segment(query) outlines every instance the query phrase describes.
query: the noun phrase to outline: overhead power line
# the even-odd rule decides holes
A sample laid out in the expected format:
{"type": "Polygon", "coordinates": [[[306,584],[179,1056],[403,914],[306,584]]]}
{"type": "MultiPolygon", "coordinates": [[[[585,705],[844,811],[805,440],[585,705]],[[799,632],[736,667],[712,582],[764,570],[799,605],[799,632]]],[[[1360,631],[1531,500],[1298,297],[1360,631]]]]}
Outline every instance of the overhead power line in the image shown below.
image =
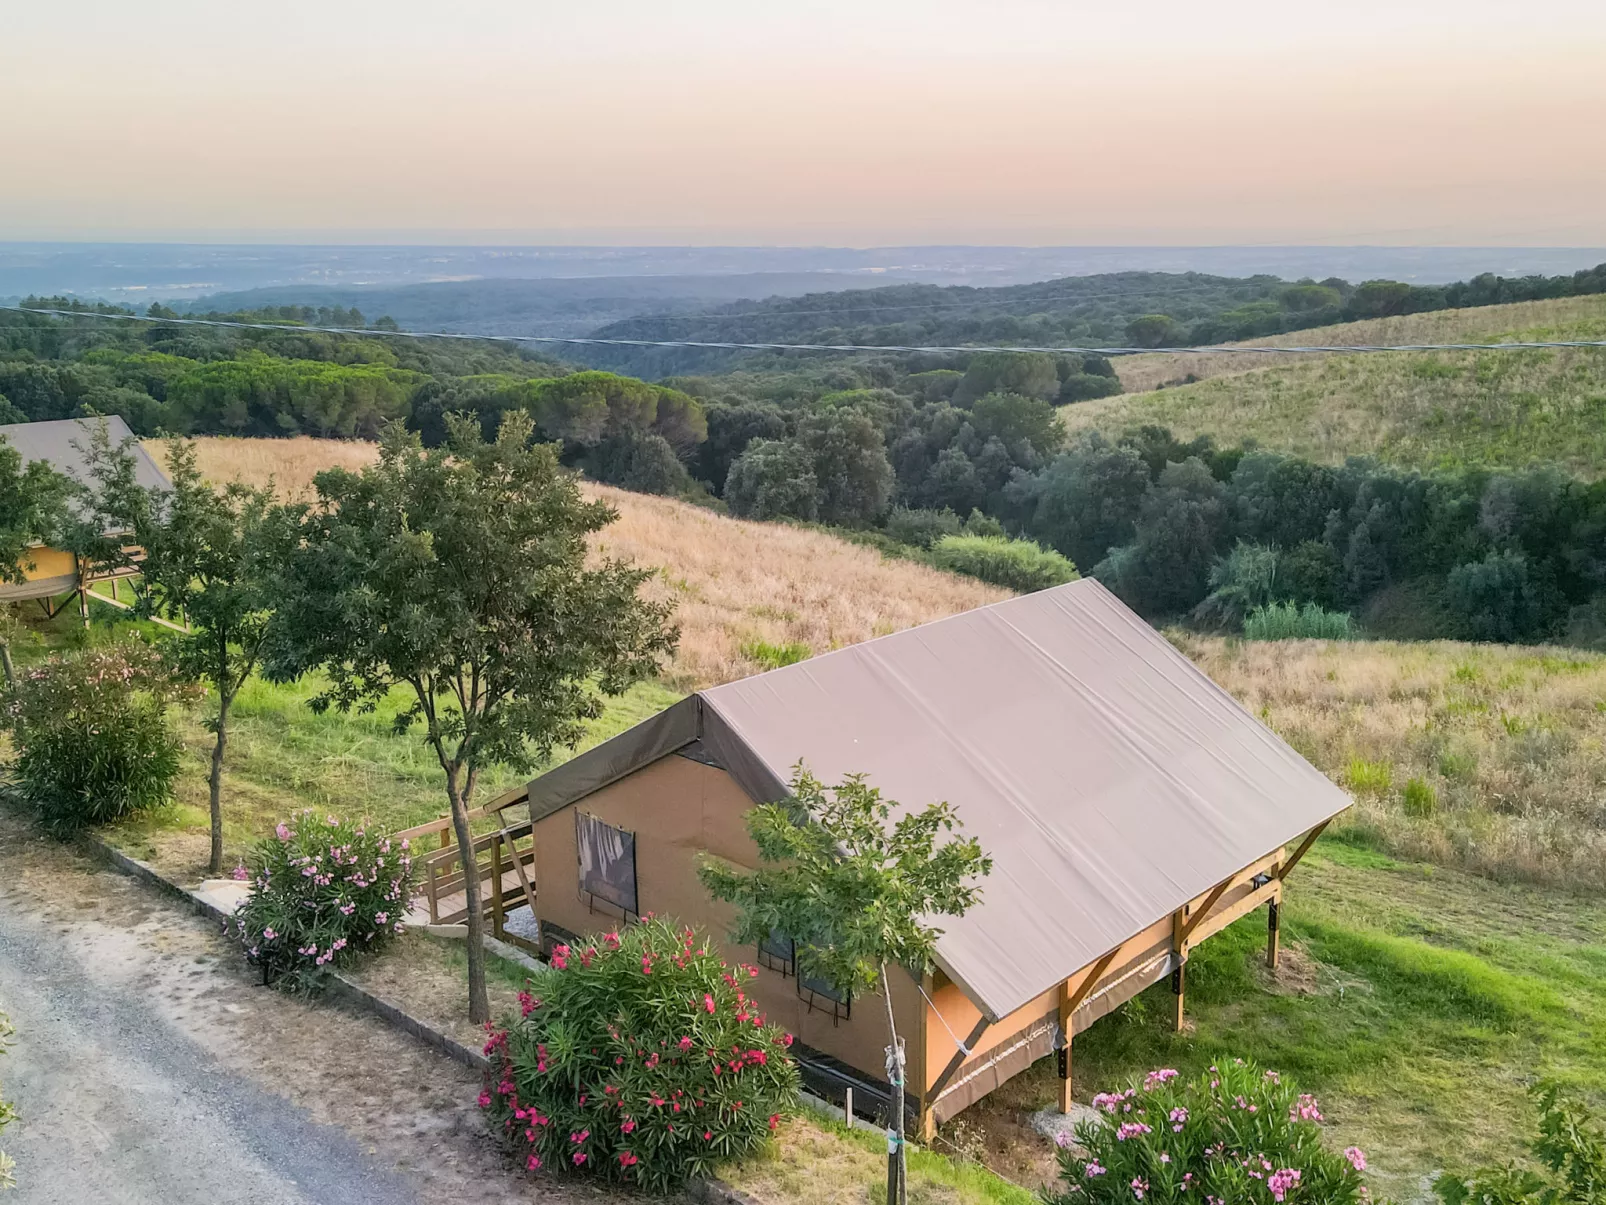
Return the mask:
{"type": "Polygon", "coordinates": [[[765,351],[972,354],[986,352],[1030,352],[1114,357],[1157,354],[1182,355],[1237,353],[1265,355],[1451,351],[1503,351],[1574,348],[1606,348],[1606,340],[1564,340],[1470,343],[1382,345],[1218,345],[1160,348],[1077,346],[985,345],[928,346],[660,340],[566,336],[507,335],[433,331],[412,331],[245,322],[220,319],[168,318],[131,314],[0,306],[0,310],[73,318],[88,318],[291,333],[306,332],[353,336],[570,345],[765,351]]]}

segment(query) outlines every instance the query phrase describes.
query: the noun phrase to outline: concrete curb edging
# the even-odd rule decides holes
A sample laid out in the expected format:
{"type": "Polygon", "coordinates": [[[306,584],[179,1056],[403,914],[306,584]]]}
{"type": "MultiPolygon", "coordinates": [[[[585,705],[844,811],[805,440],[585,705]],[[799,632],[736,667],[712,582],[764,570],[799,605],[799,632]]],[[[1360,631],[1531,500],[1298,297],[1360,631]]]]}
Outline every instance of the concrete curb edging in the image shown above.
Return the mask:
{"type": "MultiPolygon", "coordinates": [[[[490,1061],[484,1054],[374,994],[335,970],[324,973],[324,988],[331,999],[371,1015],[385,1023],[408,1034],[455,1061],[476,1070],[489,1070],[490,1061]]],[[[167,877],[150,865],[122,852],[92,833],[84,832],[78,837],[83,847],[119,871],[186,905],[204,917],[224,924],[229,918],[221,908],[167,877]]],[[[690,1182],[686,1194],[700,1205],[765,1205],[751,1196],[719,1180],[711,1178],[690,1182]]],[[[489,951],[514,961],[532,961],[515,948],[494,939],[486,939],[489,951]]]]}

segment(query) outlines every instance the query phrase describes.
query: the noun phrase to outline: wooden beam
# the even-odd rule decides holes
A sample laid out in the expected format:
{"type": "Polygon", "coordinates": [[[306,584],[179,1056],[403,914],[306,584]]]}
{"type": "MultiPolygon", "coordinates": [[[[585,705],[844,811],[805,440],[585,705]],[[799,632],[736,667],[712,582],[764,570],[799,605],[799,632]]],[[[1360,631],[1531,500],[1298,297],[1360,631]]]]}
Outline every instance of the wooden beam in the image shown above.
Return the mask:
{"type": "Polygon", "coordinates": [[[1179,957],[1185,957],[1188,938],[1194,930],[1237,879],[1237,874],[1216,885],[1200,906],[1179,923],[1176,936],[1177,952],[1179,957]]]}
{"type": "Polygon", "coordinates": [[[1266,960],[1268,968],[1275,970],[1278,966],[1280,954],[1280,912],[1281,892],[1279,883],[1277,892],[1270,901],[1268,907],[1268,926],[1266,960]]]}
{"type": "MultiPolygon", "coordinates": [[[[956,1049],[955,1053],[926,1093],[926,1097],[934,1104],[936,1099],[961,1067],[967,1056],[966,1049],[956,1049]]],[[[977,1022],[968,1036],[964,1044],[973,1054],[975,1044],[979,1041],[991,1023],[984,1015],[977,1022]]]]}
{"type": "Polygon", "coordinates": [[[1329,824],[1331,820],[1324,820],[1308,832],[1290,859],[1280,865],[1274,876],[1280,880],[1285,879],[1287,875],[1306,853],[1329,824]]]}
{"type": "MultiPolygon", "coordinates": [[[[86,587],[84,596],[125,611],[130,611],[134,609],[132,605],[96,592],[86,587]]],[[[181,633],[189,631],[184,627],[158,616],[149,616],[146,621],[181,633]]],[[[115,588],[115,578],[112,584],[115,588]]]]}
{"type": "Polygon", "coordinates": [[[1059,1052],[1058,1065],[1060,1079],[1059,1094],[1060,1113],[1071,1113],[1073,1073],[1072,1043],[1074,1034],[1073,1018],[1076,1011],[1106,972],[1119,950],[1119,946],[1110,950],[1094,964],[1073,992],[1069,987],[1070,979],[1062,982],[1059,1016],[1063,1037],[1063,1046],[1059,1052]]]}

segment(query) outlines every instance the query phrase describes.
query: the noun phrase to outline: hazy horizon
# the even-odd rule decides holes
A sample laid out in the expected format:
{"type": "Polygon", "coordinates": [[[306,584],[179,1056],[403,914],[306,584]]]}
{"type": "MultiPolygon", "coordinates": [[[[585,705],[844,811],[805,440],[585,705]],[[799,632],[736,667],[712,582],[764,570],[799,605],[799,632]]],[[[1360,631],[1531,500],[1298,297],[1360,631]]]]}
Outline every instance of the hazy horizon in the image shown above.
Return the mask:
{"type": "Polygon", "coordinates": [[[627,0],[606,7],[486,0],[442,10],[415,0],[288,1],[271,14],[186,0],[135,6],[88,0],[83,5],[19,7],[0,46],[0,154],[17,169],[0,199],[0,240],[744,246],[1605,246],[1606,6],[1595,0],[1544,0],[1514,16],[1494,0],[1358,0],[1342,7],[1235,0],[1208,7],[1163,0],[1141,7],[1008,0],[998,3],[821,0],[768,10],[717,0],[665,6],[627,0]]]}

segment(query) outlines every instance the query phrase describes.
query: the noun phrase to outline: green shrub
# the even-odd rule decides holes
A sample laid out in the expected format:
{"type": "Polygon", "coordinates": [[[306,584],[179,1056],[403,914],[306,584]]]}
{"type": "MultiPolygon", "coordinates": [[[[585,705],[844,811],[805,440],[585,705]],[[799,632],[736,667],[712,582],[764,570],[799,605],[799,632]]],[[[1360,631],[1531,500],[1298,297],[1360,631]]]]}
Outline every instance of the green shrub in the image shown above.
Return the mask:
{"type": "Polygon", "coordinates": [[[1425,818],[1434,814],[1438,806],[1438,799],[1436,789],[1420,777],[1413,777],[1406,782],[1402,795],[1402,806],[1407,815],[1419,818],[1425,818]]]}
{"type": "Polygon", "coordinates": [[[20,676],[5,713],[18,752],[14,768],[18,796],[35,811],[46,831],[64,837],[86,826],[105,823],[166,804],[180,766],[181,744],[167,721],[166,707],[180,692],[169,667],[154,647],[132,639],[70,655],[56,655],[20,676]]]}
{"type": "Polygon", "coordinates": [[[796,1104],[799,1074],[788,1052],[792,1037],[766,1022],[742,987],[756,969],[725,966],[700,934],[663,919],[647,919],[620,932],[597,935],[578,947],[555,946],[549,972],[532,981],[532,992],[521,995],[522,1014],[489,1039],[484,1052],[494,1061],[478,1103],[486,1110],[491,1128],[528,1170],[558,1168],[666,1192],[711,1172],[716,1163],[752,1153],[796,1104]]]}
{"type": "Polygon", "coordinates": [[[1577,1102],[1562,1098],[1556,1084],[1543,1082],[1530,1090],[1540,1106],[1539,1137],[1530,1147],[1538,1162],[1552,1174],[1548,1177],[1513,1165],[1482,1168],[1468,1180],[1446,1172],[1434,1182],[1434,1191],[1446,1205],[1597,1205],[1606,1200],[1606,1132],[1587,1108],[1577,1102]]]}
{"type": "Polygon", "coordinates": [[[805,642],[791,642],[775,644],[762,641],[750,641],[739,645],[739,651],[743,657],[768,669],[776,669],[805,660],[812,655],[812,648],[805,642]]]}
{"type": "Polygon", "coordinates": [[[887,535],[903,544],[924,549],[928,549],[944,536],[961,534],[961,522],[953,511],[945,508],[940,510],[916,508],[895,507],[888,516],[885,527],[887,535]]]}
{"type": "Polygon", "coordinates": [[[1392,784],[1392,766],[1386,762],[1372,762],[1356,757],[1349,761],[1346,771],[1346,781],[1352,791],[1363,794],[1380,794],[1388,790],[1392,784]]]}
{"type": "Polygon", "coordinates": [[[1257,640],[1309,639],[1348,640],[1356,637],[1352,619],[1348,613],[1327,611],[1314,603],[1308,603],[1302,608],[1292,602],[1255,607],[1243,621],[1243,634],[1246,639],[1257,640]]]}
{"type": "Polygon", "coordinates": [[[939,567],[1021,592],[1032,592],[1074,580],[1079,576],[1072,562],[1059,553],[1044,549],[1033,541],[974,535],[949,535],[940,539],[932,546],[933,560],[939,567]]]}
{"type": "Polygon", "coordinates": [[[326,965],[341,965],[360,953],[375,950],[403,929],[403,918],[413,893],[412,859],[405,838],[394,848],[389,838],[333,816],[318,817],[308,808],[276,826],[275,835],[257,843],[246,858],[251,890],[229,924],[251,963],[262,968],[264,982],[279,981],[291,988],[313,986],[315,973],[326,965]]]}
{"type": "Polygon", "coordinates": [[[1081,1156],[1062,1144],[1058,1157],[1063,1189],[1043,1194],[1048,1205],[1162,1205],[1211,1201],[1250,1205],[1351,1205],[1368,1199],[1360,1173],[1366,1169],[1366,1155],[1354,1146],[1338,1154],[1322,1143],[1319,1103],[1277,1075],[1237,1059],[1185,1081],[1172,1069],[1151,1071],[1139,1087],[1095,1096],[1094,1103],[1105,1115],[1076,1124],[1076,1140],[1088,1152],[1081,1156]]]}

